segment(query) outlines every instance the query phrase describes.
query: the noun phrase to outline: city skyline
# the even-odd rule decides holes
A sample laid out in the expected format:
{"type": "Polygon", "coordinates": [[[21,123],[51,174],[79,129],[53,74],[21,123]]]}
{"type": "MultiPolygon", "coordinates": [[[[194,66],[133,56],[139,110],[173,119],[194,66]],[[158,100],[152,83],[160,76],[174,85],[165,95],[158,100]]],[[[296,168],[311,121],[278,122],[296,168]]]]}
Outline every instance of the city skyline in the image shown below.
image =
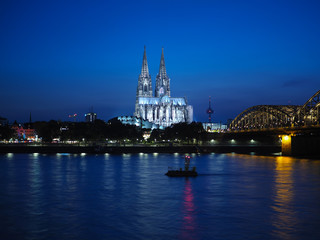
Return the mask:
{"type": "Polygon", "coordinates": [[[320,4],[316,1],[224,1],[155,1],[151,3],[146,1],[99,1],[92,3],[81,2],[45,1],[16,1],[1,3],[0,32],[3,37],[0,40],[0,77],[1,81],[0,100],[1,104],[0,116],[5,117],[10,121],[28,122],[30,113],[34,121],[49,120],[71,120],[68,115],[78,113],[78,119],[84,121],[84,114],[88,112],[92,106],[99,119],[107,120],[113,117],[124,115],[133,116],[138,76],[140,75],[143,46],[147,46],[149,69],[153,82],[158,71],[162,46],[166,57],[166,67],[171,80],[171,89],[175,96],[186,96],[190,105],[194,107],[194,121],[208,121],[207,109],[209,96],[212,98],[213,122],[226,122],[228,118],[233,118],[248,107],[265,104],[286,105],[303,105],[320,87],[320,47],[318,43],[320,36],[320,18],[318,14],[320,4]]]}

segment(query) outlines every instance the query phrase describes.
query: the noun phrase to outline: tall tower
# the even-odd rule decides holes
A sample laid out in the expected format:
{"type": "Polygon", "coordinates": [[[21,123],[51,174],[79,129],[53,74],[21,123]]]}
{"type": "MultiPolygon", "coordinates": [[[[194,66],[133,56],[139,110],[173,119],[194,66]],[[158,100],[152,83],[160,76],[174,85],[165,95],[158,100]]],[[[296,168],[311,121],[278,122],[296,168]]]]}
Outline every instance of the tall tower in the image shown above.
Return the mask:
{"type": "Polygon", "coordinates": [[[161,61],[160,59],[160,63],[159,72],[157,75],[156,80],[155,94],[155,97],[161,97],[165,95],[167,95],[169,98],[170,96],[170,80],[168,76],[167,75],[166,70],[164,56],[164,52],[162,47],[161,61]]]}
{"type": "Polygon", "coordinates": [[[32,125],[32,121],[31,112],[30,113],[28,127],[28,129],[30,129],[32,125]]]}
{"type": "Polygon", "coordinates": [[[140,118],[138,108],[139,101],[139,97],[152,97],[152,90],[151,75],[150,77],[148,66],[146,52],[146,46],[144,46],[144,52],[142,65],[141,72],[138,79],[138,84],[137,88],[136,97],[135,111],[134,115],[140,118]]]}
{"type": "Polygon", "coordinates": [[[214,112],[211,107],[211,96],[209,96],[209,106],[206,112],[209,116],[209,120],[208,118],[210,124],[211,122],[211,116],[214,112]]]}

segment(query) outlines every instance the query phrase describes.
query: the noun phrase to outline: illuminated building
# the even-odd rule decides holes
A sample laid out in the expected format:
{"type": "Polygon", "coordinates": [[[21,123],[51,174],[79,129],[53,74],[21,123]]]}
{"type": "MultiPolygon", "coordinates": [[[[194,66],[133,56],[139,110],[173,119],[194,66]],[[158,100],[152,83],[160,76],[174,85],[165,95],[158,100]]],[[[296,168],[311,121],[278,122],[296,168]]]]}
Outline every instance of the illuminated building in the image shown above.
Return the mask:
{"type": "Polygon", "coordinates": [[[216,123],[208,122],[210,123],[202,123],[203,128],[208,132],[219,132],[227,130],[227,126],[226,124],[216,123]]]}
{"type": "Polygon", "coordinates": [[[25,128],[20,124],[19,124],[16,122],[13,123],[12,128],[15,132],[17,137],[19,138],[23,138],[24,140],[35,141],[37,137],[35,129],[29,128],[31,127],[25,128]]]}
{"type": "Polygon", "coordinates": [[[138,127],[140,127],[144,129],[152,129],[156,128],[155,124],[152,123],[146,120],[141,119],[143,118],[139,118],[132,116],[120,116],[116,118],[123,124],[126,125],[134,125],[138,127]]]}
{"type": "Polygon", "coordinates": [[[97,118],[97,114],[92,112],[85,114],[85,122],[94,122],[97,118]]]}
{"type": "Polygon", "coordinates": [[[157,74],[155,88],[155,93],[153,97],[151,77],[149,72],[146,54],[146,48],[144,48],[144,52],[141,73],[138,79],[138,83],[136,95],[136,99],[134,116],[150,122],[160,127],[167,127],[173,124],[183,122],[191,123],[193,120],[193,107],[187,103],[186,98],[172,98],[170,88],[170,80],[166,72],[164,57],[163,48],[160,63],[159,73],[157,74]]]}

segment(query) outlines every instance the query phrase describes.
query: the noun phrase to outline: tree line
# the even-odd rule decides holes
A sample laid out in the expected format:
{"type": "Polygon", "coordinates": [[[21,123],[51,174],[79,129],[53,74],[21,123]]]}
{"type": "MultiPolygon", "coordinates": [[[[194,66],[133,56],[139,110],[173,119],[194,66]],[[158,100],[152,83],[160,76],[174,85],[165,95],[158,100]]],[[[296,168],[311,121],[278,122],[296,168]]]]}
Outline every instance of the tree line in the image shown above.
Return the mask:
{"type": "MultiPolygon", "coordinates": [[[[34,129],[39,138],[41,138],[43,142],[49,143],[58,138],[61,141],[104,141],[109,140],[122,141],[127,140],[134,143],[143,141],[143,134],[147,131],[151,131],[151,135],[147,142],[176,141],[182,141],[187,143],[191,143],[195,141],[204,140],[208,139],[207,133],[203,128],[201,123],[192,122],[191,124],[185,123],[178,123],[164,129],[155,129],[151,130],[145,129],[132,125],[125,125],[115,118],[107,122],[98,119],[93,122],[64,122],[52,120],[50,121],[41,121],[25,124],[34,129]]],[[[15,133],[8,124],[7,126],[0,126],[0,140],[8,139],[16,137],[15,133]]]]}

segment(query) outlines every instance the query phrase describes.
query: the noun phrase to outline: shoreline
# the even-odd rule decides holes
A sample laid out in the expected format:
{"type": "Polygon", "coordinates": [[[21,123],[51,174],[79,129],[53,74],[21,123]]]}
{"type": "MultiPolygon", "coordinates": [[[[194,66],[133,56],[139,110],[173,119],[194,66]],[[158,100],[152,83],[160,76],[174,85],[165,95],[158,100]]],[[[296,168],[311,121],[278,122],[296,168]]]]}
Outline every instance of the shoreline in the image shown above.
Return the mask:
{"type": "Polygon", "coordinates": [[[130,153],[232,153],[249,154],[254,153],[260,155],[270,155],[281,152],[281,146],[271,146],[273,145],[265,146],[228,146],[224,145],[218,146],[185,145],[179,146],[97,146],[85,146],[63,145],[46,145],[42,146],[26,145],[0,145],[0,153],[94,153],[98,154],[109,153],[113,154],[130,153]]]}

